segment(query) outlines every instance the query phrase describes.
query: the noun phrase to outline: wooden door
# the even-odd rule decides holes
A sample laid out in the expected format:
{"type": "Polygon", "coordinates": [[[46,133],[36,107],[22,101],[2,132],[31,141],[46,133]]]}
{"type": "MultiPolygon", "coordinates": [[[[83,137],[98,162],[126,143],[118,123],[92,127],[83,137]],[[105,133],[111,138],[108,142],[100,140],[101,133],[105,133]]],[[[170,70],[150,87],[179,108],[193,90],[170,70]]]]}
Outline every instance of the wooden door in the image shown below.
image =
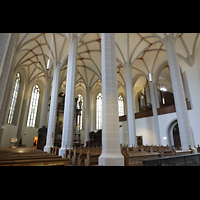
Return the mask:
{"type": "Polygon", "coordinates": [[[181,146],[181,144],[179,132],[178,124],[176,124],[173,129],[173,133],[174,145],[176,149],[179,149],[181,146]]]}

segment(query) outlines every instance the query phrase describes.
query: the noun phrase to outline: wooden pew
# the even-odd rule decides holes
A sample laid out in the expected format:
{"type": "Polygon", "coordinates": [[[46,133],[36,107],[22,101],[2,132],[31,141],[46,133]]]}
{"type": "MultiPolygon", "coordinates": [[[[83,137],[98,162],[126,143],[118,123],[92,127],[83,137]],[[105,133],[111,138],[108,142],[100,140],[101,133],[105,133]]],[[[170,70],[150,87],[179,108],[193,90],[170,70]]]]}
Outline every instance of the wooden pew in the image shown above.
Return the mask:
{"type": "Polygon", "coordinates": [[[60,147],[54,146],[56,147],[51,147],[51,153],[55,155],[58,155],[59,153],[59,151],[60,147]]]}
{"type": "Polygon", "coordinates": [[[159,153],[161,154],[161,157],[165,157],[174,156],[176,155],[176,150],[174,149],[169,149],[163,150],[165,149],[159,149],[159,153]]]}
{"type": "MultiPolygon", "coordinates": [[[[99,157],[101,154],[101,148],[95,147],[91,147],[87,146],[89,147],[78,147],[71,149],[69,149],[68,157],[70,160],[70,165],[75,166],[85,166],[85,161],[87,158],[87,154],[89,149],[90,154],[88,156],[90,155],[90,157],[94,157],[98,155],[99,157]]],[[[97,161],[94,162],[97,164],[98,164],[98,158],[97,161]]],[[[92,159],[91,162],[93,162],[92,159]]]]}
{"type": "Polygon", "coordinates": [[[166,157],[170,156],[183,155],[187,154],[192,153],[192,151],[191,149],[185,150],[186,151],[180,150],[170,149],[169,146],[146,145],[146,146],[141,147],[140,151],[138,151],[138,146],[136,151],[134,148],[135,147],[127,147],[127,149],[122,149],[122,146],[121,148],[121,152],[125,159],[124,158],[125,164],[124,162],[125,166],[142,166],[143,164],[141,160],[158,158],[161,157],[166,157]]]}
{"type": "Polygon", "coordinates": [[[0,161],[0,166],[69,166],[69,160],[66,158],[46,158],[34,159],[36,158],[28,159],[24,159],[22,158],[18,160],[14,160],[0,161]]]}
{"type": "Polygon", "coordinates": [[[186,150],[175,150],[176,152],[176,154],[174,155],[178,156],[182,155],[191,154],[192,152],[192,150],[190,149],[186,150]]]}
{"type": "Polygon", "coordinates": [[[77,164],[77,155],[78,157],[76,150],[77,152],[77,148],[75,147],[73,151],[72,160],[72,166],[78,165],[77,164]]]}
{"type": "Polygon", "coordinates": [[[102,152],[102,148],[89,148],[88,153],[87,151],[87,156],[85,160],[85,165],[88,166],[98,165],[98,159],[102,152]]]}
{"type": "Polygon", "coordinates": [[[143,164],[141,160],[148,159],[158,158],[161,157],[160,153],[154,152],[148,152],[142,151],[138,152],[134,151],[130,151],[126,150],[127,151],[122,152],[122,154],[124,157],[124,165],[127,166],[142,166],[143,164]]]}
{"type": "Polygon", "coordinates": [[[60,156],[49,154],[45,152],[36,149],[30,148],[20,148],[12,149],[12,150],[8,148],[9,149],[3,148],[5,149],[0,149],[0,166],[69,166],[69,159],[66,158],[64,159],[60,156]]]}
{"type": "Polygon", "coordinates": [[[89,149],[90,148],[92,147],[87,146],[89,147],[84,147],[80,149],[80,152],[78,156],[78,166],[85,166],[85,160],[87,157],[87,153],[89,149]]]}

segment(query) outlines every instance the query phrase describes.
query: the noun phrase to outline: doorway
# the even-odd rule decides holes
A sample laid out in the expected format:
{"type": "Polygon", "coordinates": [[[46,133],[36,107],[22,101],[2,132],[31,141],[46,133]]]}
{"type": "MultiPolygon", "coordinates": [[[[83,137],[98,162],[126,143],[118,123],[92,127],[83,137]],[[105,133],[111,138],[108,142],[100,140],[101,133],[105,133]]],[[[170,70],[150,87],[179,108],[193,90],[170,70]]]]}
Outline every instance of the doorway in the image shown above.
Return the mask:
{"type": "Polygon", "coordinates": [[[180,149],[181,147],[180,135],[179,132],[178,124],[177,122],[173,128],[172,133],[173,134],[174,146],[176,149],[180,149]]]}
{"type": "Polygon", "coordinates": [[[142,136],[136,136],[137,140],[137,146],[142,146],[143,145],[143,141],[142,136]]]}
{"type": "Polygon", "coordinates": [[[178,123],[177,119],[175,120],[173,120],[170,124],[168,128],[168,143],[170,147],[172,146],[177,149],[181,149],[181,141],[179,131],[178,123]]]}

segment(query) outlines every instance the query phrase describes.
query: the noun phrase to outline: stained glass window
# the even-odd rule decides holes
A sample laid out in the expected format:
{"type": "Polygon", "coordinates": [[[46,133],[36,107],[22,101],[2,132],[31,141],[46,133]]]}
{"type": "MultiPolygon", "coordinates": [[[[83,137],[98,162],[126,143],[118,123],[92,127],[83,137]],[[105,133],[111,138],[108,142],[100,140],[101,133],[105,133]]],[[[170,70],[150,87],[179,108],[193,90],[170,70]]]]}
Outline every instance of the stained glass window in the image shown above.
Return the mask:
{"type": "Polygon", "coordinates": [[[36,119],[37,112],[39,99],[40,91],[38,84],[37,86],[36,84],[33,88],[31,96],[30,106],[29,107],[28,118],[27,123],[27,127],[35,127],[36,119]]]}
{"type": "Polygon", "coordinates": [[[165,85],[161,84],[158,86],[158,88],[159,90],[164,92],[167,91],[167,87],[165,85]]]}
{"type": "Polygon", "coordinates": [[[102,93],[100,93],[97,95],[96,104],[96,129],[99,130],[97,129],[102,129],[102,93]]]}
{"type": "Polygon", "coordinates": [[[124,101],[122,96],[120,95],[118,98],[118,104],[119,116],[123,116],[124,114],[124,101]]]}
{"type": "Polygon", "coordinates": [[[80,94],[78,94],[78,95],[77,99],[78,97],[77,103],[77,107],[78,109],[82,109],[81,114],[78,118],[77,120],[77,124],[80,125],[80,130],[82,130],[82,119],[83,105],[83,96],[80,94]],[[80,100],[82,102],[81,104],[81,108],[80,105],[80,100]]]}
{"type": "Polygon", "coordinates": [[[20,75],[21,74],[17,73],[15,79],[15,81],[13,89],[12,96],[10,104],[9,109],[7,120],[8,125],[9,124],[12,124],[14,113],[17,99],[20,85],[20,75]]]}

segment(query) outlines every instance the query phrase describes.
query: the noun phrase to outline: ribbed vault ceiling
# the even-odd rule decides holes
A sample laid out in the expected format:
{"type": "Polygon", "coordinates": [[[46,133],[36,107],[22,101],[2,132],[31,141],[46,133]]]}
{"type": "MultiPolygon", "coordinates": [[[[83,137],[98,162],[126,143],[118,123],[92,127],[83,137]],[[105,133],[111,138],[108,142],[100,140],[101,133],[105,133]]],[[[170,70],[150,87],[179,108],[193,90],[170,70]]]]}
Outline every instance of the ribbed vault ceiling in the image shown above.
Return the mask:
{"type": "MultiPolygon", "coordinates": [[[[16,52],[17,50],[16,64],[15,69],[24,68],[27,75],[27,81],[30,83],[35,80],[41,79],[43,82],[45,76],[53,76],[53,65],[61,63],[62,64],[61,75],[61,80],[64,81],[67,75],[67,70],[68,52],[69,44],[68,39],[71,34],[76,34],[79,38],[77,57],[77,71],[76,80],[77,86],[85,87],[92,87],[101,80],[101,33],[19,33],[18,38],[16,52]],[[47,64],[49,57],[51,61],[50,70],[46,70],[47,64]]],[[[116,63],[118,82],[119,85],[125,86],[125,72],[123,66],[127,61],[132,65],[132,77],[136,76],[139,74],[146,76],[150,73],[154,73],[159,64],[162,60],[167,58],[165,45],[163,43],[164,38],[171,33],[115,33],[116,43],[116,55],[117,59],[116,63]]],[[[199,33],[174,33],[173,36],[176,41],[176,48],[179,58],[182,59],[190,65],[192,65],[195,58],[195,51],[196,47],[199,42],[199,33]]]]}

